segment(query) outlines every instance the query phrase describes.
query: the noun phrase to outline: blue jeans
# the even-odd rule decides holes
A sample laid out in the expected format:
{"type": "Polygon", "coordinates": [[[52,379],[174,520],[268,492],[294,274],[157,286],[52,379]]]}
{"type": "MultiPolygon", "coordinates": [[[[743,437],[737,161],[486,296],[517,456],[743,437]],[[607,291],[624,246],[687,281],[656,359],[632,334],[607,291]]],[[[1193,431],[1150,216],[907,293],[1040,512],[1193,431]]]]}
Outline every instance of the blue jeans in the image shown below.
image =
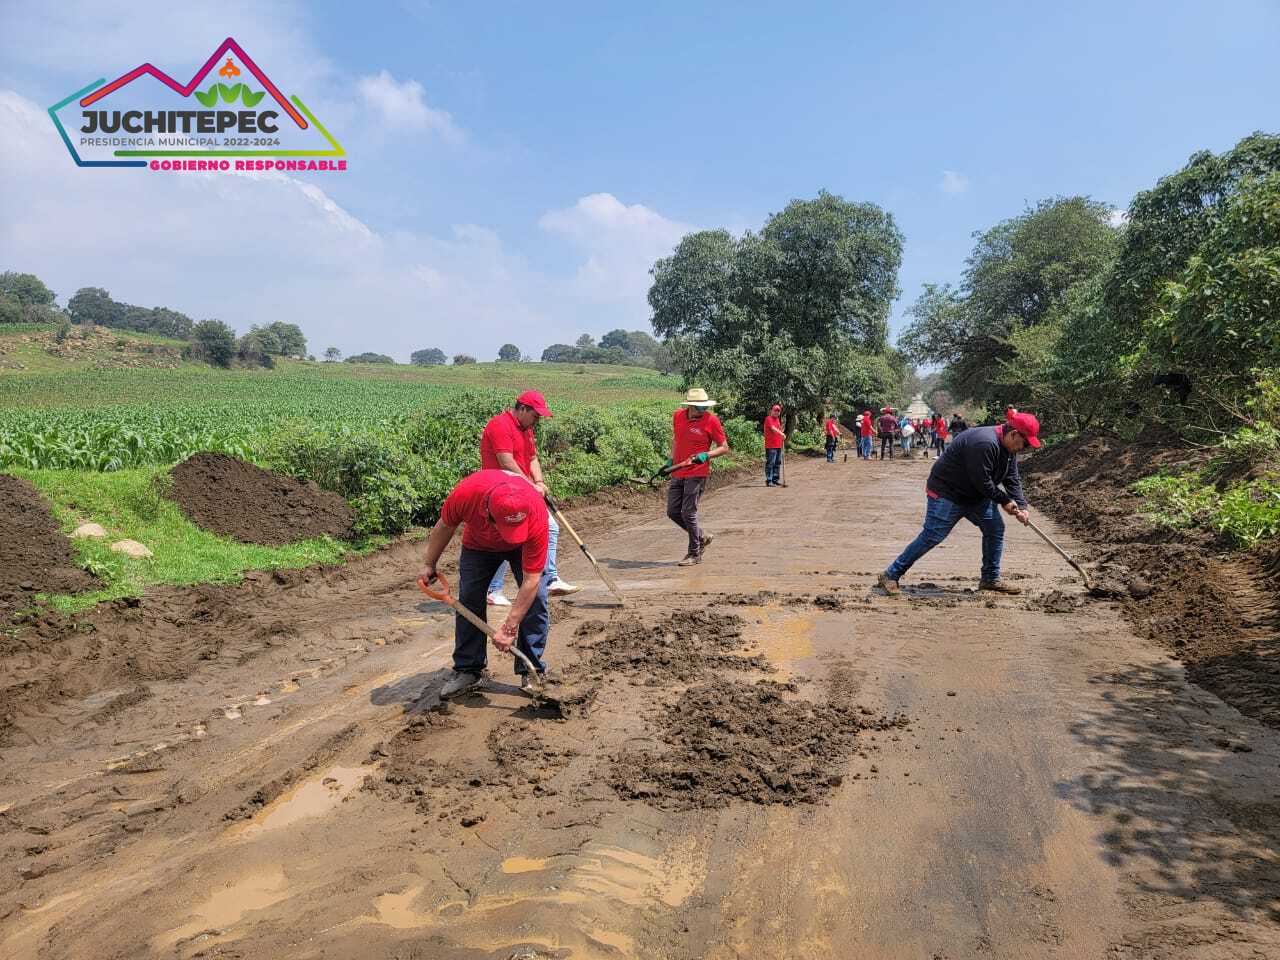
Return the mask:
{"type": "Polygon", "coordinates": [[[872,452],[872,436],[859,436],[859,452],[861,457],[865,459],[870,459],[872,452]]]}
{"type": "Polygon", "coordinates": [[[825,449],[827,462],[834,462],[834,457],[836,449],[836,441],[833,439],[829,439],[826,444],[825,449]]]}
{"type": "Polygon", "coordinates": [[[765,467],[765,474],[766,484],[776,484],[780,483],[780,478],[782,451],[782,448],[767,448],[765,452],[766,456],[765,467]]]}
{"type": "MultiPolygon", "coordinates": [[[[458,571],[458,600],[462,605],[481,618],[487,620],[487,587],[497,569],[504,563],[511,564],[517,584],[524,582],[521,564],[522,552],[520,548],[506,552],[482,551],[464,547],[461,552],[458,571]]],[[[548,573],[543,570],[535,600],[519,625],[517,646],[530,660],[539,672],[546,671],[542,658],[547,643],[550,621],[547,597],[548,573]]],[[[487,665],[487,636],[458,613],[455,623],[455,648],[453,658],[454,671],[480,673],[487,665]]],[[[527,673],[527,668],[517,659],[513,658],[516,674],[527,673]]]]}
{"type": "Polygon", "coordinates": [[[981,579],[985,581],[999,580],[1005,525],[1000,508],[994,501],[986,500],[975,506],[965,507],[943,498],[926,497],[926,511],[922,531],[886,570],[884,575],[897,582],[922,556],[942,542],[961,519],[967,519],[982,530],[982,556],[981,579]]]}
{"type": "MultiPolygon", "coordinates": [[[[554,582],[558,577],[556,565],[556,555],[559,533],[559,527],[554,515],[548,512],[548,521],[549,531],[547,564],[545,570],[549,582],[554,582]]],[[[498,568],[489,585],[488,593],[501,593],[504,588],[506,575],[510,565],[504,561],[498,568]]]]}
{"type": "Polygon", "coordinates": [[[912,446],[913,436],[900,436],[900,445],[904,453],[910,453],[912,446]]]}

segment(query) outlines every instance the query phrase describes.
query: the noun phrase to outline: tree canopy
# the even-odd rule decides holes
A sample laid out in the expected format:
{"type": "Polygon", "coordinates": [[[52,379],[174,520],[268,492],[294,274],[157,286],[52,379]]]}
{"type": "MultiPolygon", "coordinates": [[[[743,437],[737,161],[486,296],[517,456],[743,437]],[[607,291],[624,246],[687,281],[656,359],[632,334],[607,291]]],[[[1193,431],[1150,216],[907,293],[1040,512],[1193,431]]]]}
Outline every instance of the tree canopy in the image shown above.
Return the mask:
{"type": "Polygon", "coordinates": [[[760,233],[735,238],[725,230],[701,231],[684,236],[671,256],[654,264],[649,295],[654,330],[665,339],[685,380],[697,380],[753,416],[780,401],[791,416],[798,411],[817,416],[828,399],[883,395],[896,379],[886,342],[890,307],[899,292],[896,283],[904,240],[891,215],[874,204],[852,202],[824,191],[813,200],[797,200],[769,218],[760,233]]]}
{"type": "Polygon", "coordinates": [[[372,352],[364,352],[354,355],[348,356],[344,362],[349,363],[364,363],[395,364],[394,359],[389,356],[372,352]]]}
{"type": "Polygon", "coordinates": [[[499,348],[498,355],[498,360],[505,362],[519,362],[521,358],[521,352],[518,346],[510,343],[505,343],[499,348]]]}
{"type": "Polygon", "coordinates": [[[447,361],[447,357],[445,353],[438,348],[429,348],[415,351],[411,354],[410,360],[412,365],[444,365],[447,361]]]}

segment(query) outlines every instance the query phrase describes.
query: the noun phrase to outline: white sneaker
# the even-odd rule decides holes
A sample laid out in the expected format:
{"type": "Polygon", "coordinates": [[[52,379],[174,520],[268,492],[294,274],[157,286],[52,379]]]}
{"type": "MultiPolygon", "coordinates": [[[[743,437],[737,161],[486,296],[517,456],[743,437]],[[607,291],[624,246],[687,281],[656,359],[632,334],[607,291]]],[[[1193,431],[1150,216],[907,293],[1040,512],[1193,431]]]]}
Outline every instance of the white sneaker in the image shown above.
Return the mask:
{"type": "Polygon", "coordinates": [[[579,586],[570,584],[558,577],[548,585],[548,593],[552,596],[564,596],[579,592],[582,588],[579,586]]]}
{"type": "Polygon", "coordinates": [[[475,673],[454,671],[441,688],[439,695],[443,700],[471,690],[480,684],[482,678],[475,673]]]}
{"type": "Polygon", "coordinates": [[[487,600],[488,605],[502,607],[507,607],[511,606],[511,601],[506,598],[502,593],[488,593],[487,600]]]}

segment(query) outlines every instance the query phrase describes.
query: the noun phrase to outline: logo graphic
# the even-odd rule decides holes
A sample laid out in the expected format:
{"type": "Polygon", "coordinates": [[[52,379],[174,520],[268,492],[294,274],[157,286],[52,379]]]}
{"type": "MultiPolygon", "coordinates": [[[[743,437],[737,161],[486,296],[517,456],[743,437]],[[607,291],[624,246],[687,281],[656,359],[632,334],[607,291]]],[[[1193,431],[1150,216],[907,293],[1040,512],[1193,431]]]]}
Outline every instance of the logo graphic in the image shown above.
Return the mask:
{"type": "Polygon", "coordinates": [[[101,78],[49,108],[49,114],[76,164],[82,167],[131,167],[180,172],[289,170],[338,172],[347,170],[345,150],[296,95],[287,98],[232,37],[222,43],[186,85],[146,62],[110,83],[101,78]]]}

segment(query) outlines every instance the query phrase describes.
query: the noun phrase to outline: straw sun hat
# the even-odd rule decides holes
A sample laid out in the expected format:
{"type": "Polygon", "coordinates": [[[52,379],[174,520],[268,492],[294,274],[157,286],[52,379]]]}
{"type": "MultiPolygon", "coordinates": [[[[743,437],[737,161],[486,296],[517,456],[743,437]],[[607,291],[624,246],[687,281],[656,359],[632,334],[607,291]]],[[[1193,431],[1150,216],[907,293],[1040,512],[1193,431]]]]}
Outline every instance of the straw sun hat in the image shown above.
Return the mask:
{"type": "Polygon", "coordinates": [[[717,406],[716,401],[710,400],[705,390],[698,388],[692,388],[687,391],[682,405],[707,408],[717,406]]]}

